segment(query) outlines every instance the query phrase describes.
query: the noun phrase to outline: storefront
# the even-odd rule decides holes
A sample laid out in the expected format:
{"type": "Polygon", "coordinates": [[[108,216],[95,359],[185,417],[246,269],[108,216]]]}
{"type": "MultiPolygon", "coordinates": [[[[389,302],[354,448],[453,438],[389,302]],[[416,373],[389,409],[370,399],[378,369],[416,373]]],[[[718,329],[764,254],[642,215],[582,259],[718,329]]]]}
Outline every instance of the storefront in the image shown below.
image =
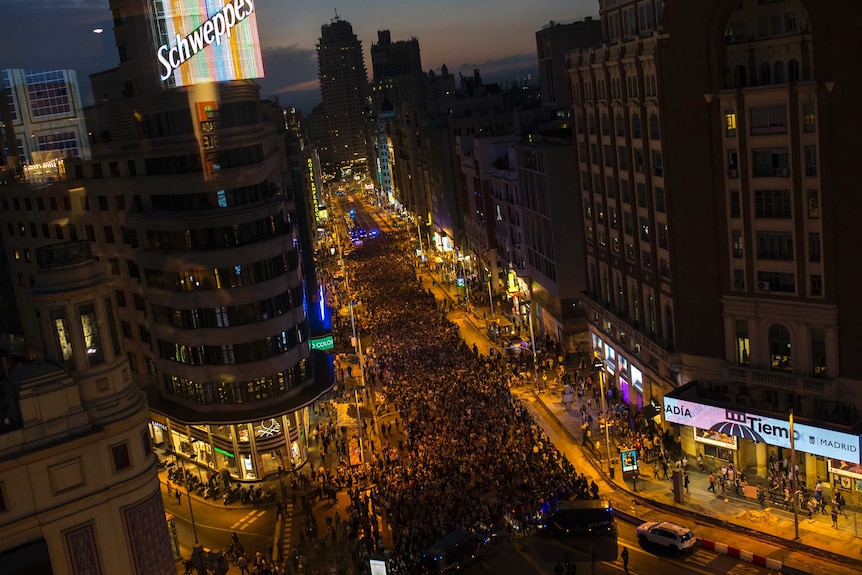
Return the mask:
{"type": "Polygon", "coordinates": [[[862,469],[860,465],[860,434],[827,427],[829,422],[801,421],[795,418],[791,440],[789,417],[741,410],[738,406],[727,404],[715,393],[713,399],[706,398],[705,388],[700,388],[700,397],[696,397],[700,382],[693,381],[665,396],[662,404],[665,422],[678,425],[682,450],[691,454],[703,454],[714,467],[733,464],[735,468],[742,469],[756,467],[758,476],[765,476],[770,456],[781,460],[788,456],[791,448],[796,451],[801,480],[810,486],[814,485],[817,477],[828,478],[834,485],[851,492],[862,492],[862,469]]]}
{"type": "Polygon", "coordinates": [[[638,366],[637,359],[629,355],[627,350],[621,350],[614,347],[595,333],[591,333],[591,342],[595,364],[603,368],[605,380],[614,397],[631,406],[633,412],[641,411],[653,399],[652,392],[652,384],[645,393],[645,378],[644,371],[638,366]]]}
{"type": "Polygon", "coordinates": [[[154,445],[167,452],[196,463],[206,469],[219,472],[227,471],[233,479],[241,481],[256,481],[278,472],[279,468],[288,470],[299,467],[306,462],[308,453],[308,409],[304,408],[275,418],[240,424],[189,425],[151,413],[150,434],[154,445]]]}

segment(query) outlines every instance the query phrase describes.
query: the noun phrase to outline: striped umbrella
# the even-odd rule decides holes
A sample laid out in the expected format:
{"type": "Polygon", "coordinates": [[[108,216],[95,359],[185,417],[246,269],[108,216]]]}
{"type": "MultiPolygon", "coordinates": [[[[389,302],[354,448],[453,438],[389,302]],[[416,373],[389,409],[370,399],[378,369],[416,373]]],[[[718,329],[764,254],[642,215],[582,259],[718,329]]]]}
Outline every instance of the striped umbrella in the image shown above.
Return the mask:
{"type": "Polygon", "coordinates": [[[749,427],[735,422],[728,422],[724,422],[713,425],[710,430],[725,434],[752,440],[758,442],[764,442],[764,439],[756,432],[749,427]]]}

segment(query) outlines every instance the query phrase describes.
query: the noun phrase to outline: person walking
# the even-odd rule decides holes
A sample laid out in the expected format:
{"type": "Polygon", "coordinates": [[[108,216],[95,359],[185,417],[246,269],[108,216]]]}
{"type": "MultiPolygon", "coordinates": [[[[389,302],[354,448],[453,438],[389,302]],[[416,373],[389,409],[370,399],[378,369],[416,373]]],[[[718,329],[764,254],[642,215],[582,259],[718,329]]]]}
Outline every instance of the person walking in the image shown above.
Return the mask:
{"type": "Polygon", "coordinates": [[[245,555],[240,555],[237,561],[237,565],[240,569],[240,574],[250,575],[248,568],[248,562],[245,555]]]}
{"type": "Polygon", "coordinates": [[[831,509],[832,527],[837,529],[838,527],[838,509],[834,504],[831,509]]]}
{"type": "Polygon", "coordinates": [[[627,548],[623,546],[622,552],[621,550],[620,556],[622,560],[625,574],[629,572],[628,567],[629,556],[629,552],[627,548]]]}
{"type": "Polygon", "coordinates": [[[684,487],[685,493],[686,495],[690,495],[689,486],[690,480],[689,475],[687,471],[684,471],[684,487]]]}
{"type": "Polygon", "coordinates": [[[715,493],[715,488],[716,478],[714,472],[710,472],[709,477],[708,475],[709,484],[708,491],[713,491],[711,492],[715,493]]]}
{"type": "Polygon", "coordinates": [[[178,489],[177,487],[176,492],[177,505],[181,505],[181,500],[182,494],[179,488],[178,489]]]}

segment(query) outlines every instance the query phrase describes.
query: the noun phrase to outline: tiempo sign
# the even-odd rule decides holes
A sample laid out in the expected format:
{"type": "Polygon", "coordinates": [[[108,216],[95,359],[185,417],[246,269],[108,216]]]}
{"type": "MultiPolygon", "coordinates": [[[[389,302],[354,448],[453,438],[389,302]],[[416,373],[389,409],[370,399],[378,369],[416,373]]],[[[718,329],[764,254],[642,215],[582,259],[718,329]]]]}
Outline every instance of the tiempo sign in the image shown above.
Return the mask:
{"type": "Polygon", "coordinates": [[[262,61],[257,33],[254,0],[236,0],[224,3],[220,9],[210,16],[206,7],[214,3],[201,0],[186,0],[182,2],[167,3],[162,21],[168,37],[174,36],[175,41],[173,45],[166,43],[157,48],[156,56],[160,64],[160,80],[165,81],[173,76],[177,86],[209,82],[262,77],[262,61]],[[184,35],[183,31],[195,26],[194,30],[184,35]]]}

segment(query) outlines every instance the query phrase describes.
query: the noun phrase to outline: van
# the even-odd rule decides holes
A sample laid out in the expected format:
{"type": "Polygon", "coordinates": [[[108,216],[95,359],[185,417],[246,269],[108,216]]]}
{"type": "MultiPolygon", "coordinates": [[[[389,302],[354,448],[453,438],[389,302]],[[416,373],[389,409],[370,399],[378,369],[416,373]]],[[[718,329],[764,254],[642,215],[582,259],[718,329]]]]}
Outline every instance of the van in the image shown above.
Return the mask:
{"type": "Polygon", "coordinates": [[[539,531],[556,535],[577,536],[598,536],[607,535],[616,537],[617,533],[613,506],[609,500],[575,500],[560,502],[555,509],[543,516],[538,525],[539,531]]]}
{"type": "Polygon", "coordinates": [[[420,568],[422,573],[448,573],[456,571],[466,566],[480,555],[484,548],[484,541],[477,535],[465,530],[459,529],[450,533],[429,547],[420,556],[420,568]]]}

